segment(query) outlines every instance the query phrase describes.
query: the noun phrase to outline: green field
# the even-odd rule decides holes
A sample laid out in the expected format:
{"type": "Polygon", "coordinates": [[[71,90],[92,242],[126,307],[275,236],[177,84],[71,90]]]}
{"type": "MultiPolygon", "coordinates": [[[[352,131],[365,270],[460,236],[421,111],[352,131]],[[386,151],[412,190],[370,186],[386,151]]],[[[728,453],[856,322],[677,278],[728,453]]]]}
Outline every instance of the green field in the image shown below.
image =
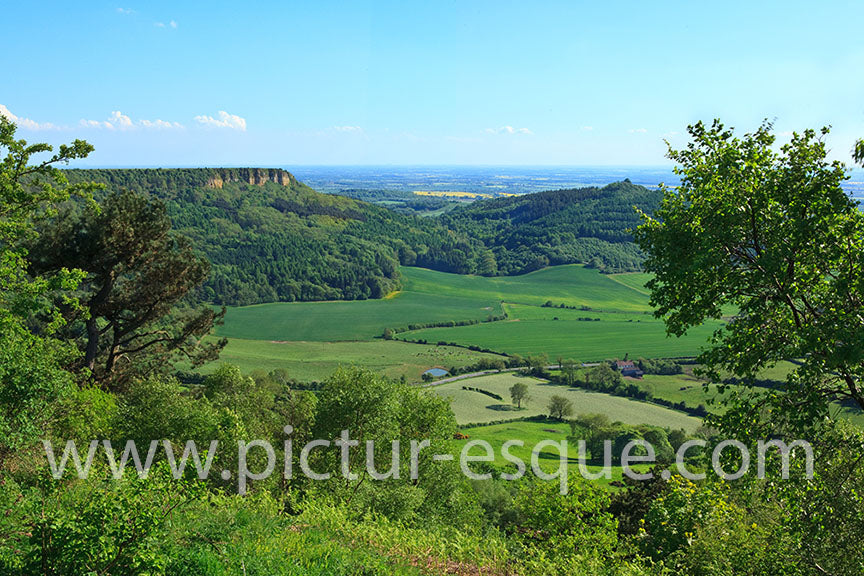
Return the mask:
{"type": "Polygon", "coordinates": [[[451,382],[433,387],[436,393],[452,399],[452,407],[459,424],[480,423],[548,414],[548,401],[554,395],[564,396],[573,402],[576,414],[598,413],[607,415],[612,420],[634,425],[643,424],[674,428],[683,428],[692,433],[700,424],[700,420],[667,408],[635,400],[548,383],[542,380],[513,373],[501,373],[451,382]],[[529,385],[530,400],[520,410],[515,409],[510,402],[509,388],[516,382],[523,382],[529,385]],[[463,390],[463,386],[478,388],[501,395],[505,401],[500,401],[479,392],[463,390]]]}
{"type": "Polygon", "coordinates": [[[450,328],[433,328],[398,334],[399,339],[455,342],[465,346],[478,346],[498,352],[525,355],[546,353],[551,359],[561,357],[589,360],[620,357],[624,355],[652,357],[695,355],[709,333],[720,324],[697,328],[684,339],[667,338],[662,323],[651,316],[643,284],[647,274],[605,275],[578,265],[551,267],[519,277],[486,277],[449,274],[418,268],[402,267],[403,290],[383,300],[325,302],[279,303],[229,308],[224,323],[215,333],[230,340],[221,358],[239,365],[243,370],[284,368],[299,380],[321,380],[340,365],[359,365],[416,381],[425,370],[434,366],[466,366],[484,356],[450,347],[433,353],[428,346],[381,341],[380,337],[386,328],[464,320],[482,320],[507,312],[509,320],[450,328]],[[541,307],[546,301],[589,310],[541,307]],[[579,321],[584,317],[599,318],[599,322],[579,321]]]}
{"type": "Polygon", "coordinates": [[[703,386],[703,381],[687,374],[677,375],[645,375],[638,383],[641,388],[651,391],[654,397],[670,401],[676,403],[683,402],[689,407],[694,408],[701,404],[708,406],[708,401],[717,395],[717,390],[713,387],[707,390],[703,386]]]}
{"type": "Polygon", "coordinates": [[[621,358],[628,354],[632,357],[679,357],[696,355],[719,324],[715,323],[694,328],[686,336],[679,338],[667,337],[663,322],[647,319],[641,322],[622,320],[603,320],[599,322],[584,322],[573,320],[524,320],[516,318],[507,321],[451,328],[432,328],[400,334],[399,338],[471,345],[507,354],[531,355],[545,353],[552,359],[560,357],[588,361],[621,358]]]}
{"type": "MultiPolygon", "coordinates": [[[[271,371],[277,368],[285,368],[291,377],[301,381],[323,381],[339,366],[362,366],[396,379],[404,375],[409,382],[419,381],[423,372],[432,367],[441,367],[449,370],[452,366],[461,367],[475,363],[481,358],[501,358],[494,355],[479,353],[456,347],[411,344],[397,341],[343,342],[272,342],[231,338],[220,356],[220,360],[237,365],[245,374],[255,370],[271,371]]],[[[202,372],[209,372],[218,368],[218,363],[210,363],[203,368],[202,372]]]]}
{"type": "Polygon", "coordinates": [[[641,312],[650,310],[645,295],[593,270],[574,265],[549,268],[521,276],[493,278],[442,273],[418,268],[402,267],[403,290],[387,299],[361,301],[278,303],[229,308],[224,325],[217,330],[217,335],[232,338],[278,341],[336,341],[369,340],[381,335],[385,328],[401,327],[409,324],[480,319],[501,314],[501,302],[528,304],[538,306],[549,300],[575,306],[589,306],[595,309],[641,312]]]}
{"type": "Polygon", "coordinates": [[[217,329],[216,335],[237,338],[276,341],[320,341],[324,342],[368,340],[381,336],[385,328],[404,326],[413,323],[426,323],[459,320],[486,319],[489,315],[501,315],[501,303],[492,297],[459,297],[439,295],[432,292],[417,292],[406,289],[388,299],[356,301],[284,303],[264,304],[228,309],[224,325],[217,329]]]}
{"type": "MultiPolygon", "coordinates": [[[[569,424],[551,421],[547,422],[514,421],[507,423],[474,427],[466,427],[461,430],[470,438],[456,442],[460,451],[470,440],[485,440],[493,448],[496,466],[504,467],[511,464],[502,457],[502,447],[505,442],[516,439],[524,441],[524,447],[515,446],[508,448],[510,454],[523,460],[529,469],[531,465],[531,454],[533,447],[543,440],[558,442],[565,440],[570,433],[569,424]]],[[[560,456],[556,448],[549,447],[540,450],[539,466],[547,473],[552,473],[558,468],[560,456]]],[[[569,471],[578,471],[578,446],[570,443],[567,451],[569,471]]],[[[622,468],[618,466],[611,466],[611,478],[601,478],[595,481],[603,484],[622,479],[622,468]]],[[[593,474],[601,470],[601,466],[585,465],[586,469],[593,474]]],[[[648,465],[635,465],[631,468],[638,472],[644,472],[648,465]]],[[[484,455],[484,450],[477,448],[468,453],[475,456],[484,455]]]]}
{"type": "Polygon", "coordinates": [[[652,276],[653,275],[645,273],[623,273],[621,274],[615,274],[608,276],[613,280],[640,292],[648,296],[649,292],[645,285],[652,276]]]}
{"type": "Polygon", "coordinates": [[[611,277],[579,265],[567,265],[547,268],[520,276],[489,277],[445,274],[418,268],[402,268],[406,291],[417,291],[455,297],[470,297],[480,299],[492,298],[498,301],[536,305],[551,301],[556,304],[562,303],[572,306],[587,306],[596,310],[650,311],[647,294],[618,282],[611,277]]]}
{"type": "Polygon", "coordinates": [[[659,322],[648,312],[611,312],[591,310],[577,310],[566,308],[548,307],[511,303],[503,303],[503,308],[510,319],[527,320],[544,320],[581,321],[587,318],[592,320],[626,322],[659,322]]]}
{"type": "MultiPolygon", "coordinates": [[[[454,343],[465,346],[477,346],[505,354],[536,355],[545,353],[552,359],[560,357],[590,361],[621,357],[629,353],[631,357],[671,357],[696,355],[714,331],[721,326],[721,322],[710,322],[694,328],[682,338],[667,337],[663,322],[653,317],[647,304],[647,292],[642,286],[650,275],[642,274],[604,275],[579,266],[561,266],[547,269],[521,277],[505,278],[457,277],[438,284],[440,294],[459,289],[459,293],[480,294],[481,289],[490,291],[500,298],[509,317],[507,321],[467,326],[423,329],[397,335],[401,340],[454,343]],[[578,309],[541,306],[547,302],[576,306],[578,309]]],[[[422,275],[436,274],[423,270],[422,275]]]]}
{"type": "MultiPolygon", "coordinates": [[[[721,403],[708,404],[710,399],[720,400],[724,398],[718,394],[716,387],[712,386],[706,390],[703,386],[703,381],[692,376],[692,366],[685,366],[685,373],[677,375],[645,375],[642,380],[636,381],[641,388],[650,390],[655,398],[665,399],[675,403],[683,402],[689,407],[695,407],[702,403],[711,411],[720,412],[726,410],[721,403]]],[[[767,380],[784,381],[789,373],[797,367],[792,362],[784,361],[777,364],[760,373],[760,378],[767,380]]],[[[864,413],[858,410],[850,408],[845,408],[836,403],[830,408],[833,415],[854,423],[859,426],[864,425],[864,413]]]]}

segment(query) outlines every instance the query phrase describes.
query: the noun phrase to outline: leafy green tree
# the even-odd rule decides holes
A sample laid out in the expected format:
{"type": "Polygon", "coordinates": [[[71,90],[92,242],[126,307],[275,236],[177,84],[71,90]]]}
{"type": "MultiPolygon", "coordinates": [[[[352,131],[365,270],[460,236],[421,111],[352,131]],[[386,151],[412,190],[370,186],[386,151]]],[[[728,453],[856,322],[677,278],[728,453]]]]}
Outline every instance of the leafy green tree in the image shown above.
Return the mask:
{"type": "Polygon", "coordinates": [[[698,484],[674,476],[657,498],[652,501],[644,517],[637,543],[645,555],[664,562],[666,568],[677,574],[691,574],[695,576],[709,576],[717,574],[740,574],[744,575],[781,574],[791,576],[820,573],[851,574],[856,572],[824,572],[806,564],[800,554],[800,545],[784,527],[782,510],[777,503],[767,499],[742,500],[728,484],[713,482],[698,484]]]}
{"type": "Polygon", "coordinates": [[[655,276],[648,284],[657,316],[665,320],[668,332],[677,336],[708,319],[735,315],[715,336],[714,345],[699,357],[714,381],[719,381],[721,369],[749,382],[763,369],[783,359],[798,358],[802,361],[782,390],[753,399],[756,404],[773,404],[775,420],[782,415],[802,426],[818,421],[831,401],[844,398],[864,408],[861,380],[864,369],[864,214],[841,186],[847,175],[841,162],[829,162],[823,138],[829,131],[797,133],[777,152],[770,123],[738,139],[717,120],[709,128],[701,123],[688,127],[691,140],[685,150],[669,150],[668,157],[678,163],[681,186],[665,189],[661,206],[652,216],[642,213],[643,222],[635,232],[636,241],[648,255],[644,268],[655,276]]]}
{"type": "Polygon", "coordinates": [[[667,434],[665,430],[658,428],[649,428],[643,431],[643,437],[654,449],[657,462],[664,463],[673,463],[675,454],[670,439],[671,434],[667,434]]]}
{"type": "MultiPolygon", "coordinates": [[[[54,336],[63,323],[60,311],[49,304],[45,296],[55,290],[73,290],[81,279],[81,273],[65,268],[49,279],[32,274],[28,269],[26,243],[36,239],[34,222],[72,195],[87,195],[94,187],[84,184],[69,186],[63,174],[54,165],[86,157],[93,149],[87,142],[76,140],[70,146],[62,145],[56,153],[40,161],[34,161],[34,156],[54,151],[48,144],[31,144],[15,138],[16,126],[0,115],[0,467],[4,466],[10,456],[32,446],[35,440],[42,436],[52,419],[58,400],[73,388],[73,379],[62,367],[74,358],[75,350],[54,336]],[[29,329],[33,317],[42,318],[43,327],[38,335],[29,329]]],[[[67,298],[67,305],[73,306],[75,301],[67,298]]]]}
{"type": "Polygon", "coordinates": [[[612,554],[617,544],[617,524],[613,516],[607,512],[610,501],[610,493],[595,484],[586,481],[574,473],[570,473],[568,494],[560,495],[558,483],[538,480],[527,482],[520,488],[516,500],[519,541],[532,553],[536,554],[538,549],[553,557],[561,557],[591,554],[603,556],[612,554]]]}
{"type": "Polygon", "coordinates": [[[576,363],[572,360],[564,360],[562,367],[562,373],[565,381],[568,386],[573,386],[576,381],[576,363]]]}
{"type": "Polygon", "coordinates": [[[687,441],[688,437],[687,432],[683,429],[672,429],[668,434],[668,440],[673,450],[676,451],[687,441]]]}
{"type": "Polygon", "coordinates": [[[166,439],[178,446],[183,446],[187,440],[195,440],[201,447],[206,447],[210,440],[217,437],[217,417],[216,410],[206,398],[194,398],[183,391],[180,384],[173,377],[153,376],[139,382],[121,397],[117,425],[121,440],[134,440],[142,453],[152,440],[166,439]]]}
{"type": "Polygon", "coordinates": [[[512,403],[516,405],[518,409],[521,409],[523,403],[527,403],[530,398],[528,391],[528,386],[522,382],[518,382],[509,388],[512,403]]]}
{"type": "Polygon", "coordinates": [[[319,450],[313,467],[318,473],[328,472],[332,478],[317,486],[327,486],[323,491],[328,497],[333,497],[357,513],[370,509],[392,518],[408,520],[422,513],[428,517],[446,517],[463,523],[466,519],[465,513],[474,510],[475,506],[465,500],[462,480],[453,463],[436,463],[431,455],[448,451],[457,426],[448,401],[429,391],[408,386],[360,368],[338,369],[324,384],[320,392],[314,438],[337,442],[345,429],[357,446],[348,447],[347,469],[354,477],[345,477],[341,456],[345,444],[319,450]],[[380,474],[393,470],[393,441],[399,441],[398,478],[374,479],[367,466],[367,442],[372,442],[375,470],[380,474]],[[418,453],[416,479],[411,476],[411,442],[431,441],[431,445],[418,453]]]}
{"type": "Polygon", "coordinates": [[[497,261],[493,252],[487,249],[482,252],[478,269],[478,274],[485,276],[493,276],[497,275],[498,271],[497,261]]]}
{"type": "Polygon", "coordinates": [[[162,573],[168,559],[160,551],[170,520],[177,510],[202,496],[202,488],[198,483],[172,478],[167,466],[159,464],[152,468],[147,479],[140,479],[137,474],[127,474],[119,481],[106,476],[82,482],[63,483],[39,479],[45,488],[41,491],[22,489],[12,483],[0,485],[0,507],[8,511],[10,505],[15,508],[16,523],[12,539],[0,538],[0,570],[4,575],[23,576],[34,574],[111,574],[122,575],[162,573]]]}
{"type": "Polygon", "coordinates": [[[549,414],[553,419],[563,420],[573,415],[574,409],[572,401],[560,395],[553,395],[550,399],[548,406],[549,414]]]}
{"type": "Polygon", "coordinates": [[[196,366],[216,358],[226,340],[208,344],[200,341],[224,315],[208,307],[194,308],[185,304],[188,294],[206,279],[209,264],[194,253],[188,240],[173,233],[165,207],[161,202],[130,192],[108,195],[99,206],[89,205],[79,212],[73,205],[45,231],[30,255],[36,269],[51,274],[71,265],[88,273],[80,288],[80,298],[85,310],[72,310],[70,320],[81,327],[80,347],[83,353],[82,366],[90,371],[97,382],[114,387],[122,386],[135,377],[170,368],[173,361],[181,358],[196,366]]]}
{"type": "Polygon", "coordinates": [[[585,371],[585,381],[587,386],[592,389],[607,390],[613,389],[622,383],[622,378],[619,372],[614,369],[607,363],[603,363],[599,365],[592,367],[585,371]]]}

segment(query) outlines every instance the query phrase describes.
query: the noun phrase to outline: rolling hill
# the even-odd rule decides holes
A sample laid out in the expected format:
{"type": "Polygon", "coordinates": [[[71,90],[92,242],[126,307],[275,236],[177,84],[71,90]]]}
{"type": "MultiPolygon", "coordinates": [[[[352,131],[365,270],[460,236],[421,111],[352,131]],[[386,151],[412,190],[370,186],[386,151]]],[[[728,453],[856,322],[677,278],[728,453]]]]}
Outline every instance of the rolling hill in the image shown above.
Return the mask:
{"type": "Polygon", "coordinates": [[[270,302],[379,299],[401,288],[400,264],[451,273],[502,276],[523,274],[552,265],[582,263],[607,272],[637,270],[642,257],[627,231],[638,223],[634,205],[649,211],[656,206],[660,193],[624,181],[601,188],[553,191],[478,201],[436,217],[421,218],[346,197],[317,193],[283,170],[257,168],[203,169],[118,169],[65,171],[71,182],[92,181],[104,184],[107,191],[127,189],[159,198],[165,203],[175,229],[192,240],[194,247],[212,263],[210,275],[198,297],[215,304],[242,305],[270,302]]]}

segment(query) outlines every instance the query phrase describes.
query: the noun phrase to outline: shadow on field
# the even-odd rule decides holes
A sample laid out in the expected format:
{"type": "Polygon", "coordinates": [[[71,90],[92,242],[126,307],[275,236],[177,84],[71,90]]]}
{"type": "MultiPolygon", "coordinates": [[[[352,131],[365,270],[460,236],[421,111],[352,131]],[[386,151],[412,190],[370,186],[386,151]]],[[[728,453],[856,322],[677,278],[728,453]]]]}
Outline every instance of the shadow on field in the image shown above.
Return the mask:
{"type": "Polygon", "coordinates": [[[487,404],[486,409],[503,412],[518,411],[518,409],[512,405],[502,404],[493,404],[488,406],[487,404]]]}

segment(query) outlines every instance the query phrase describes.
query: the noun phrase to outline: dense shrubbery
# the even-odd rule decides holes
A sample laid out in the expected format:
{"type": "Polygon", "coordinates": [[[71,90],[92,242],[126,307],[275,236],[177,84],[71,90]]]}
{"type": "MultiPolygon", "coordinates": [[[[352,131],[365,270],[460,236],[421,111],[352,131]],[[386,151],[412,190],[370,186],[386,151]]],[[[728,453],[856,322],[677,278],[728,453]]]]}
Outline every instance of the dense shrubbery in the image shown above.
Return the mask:
{"type": "Polygon", "coordinates": [[[493,392],[479,388],[467,386],[462,386],[462,390],[472,391],[480,393],[500,401],[504,401],[503,397],[493,392]]]}
{"type": "Polygon", "coordinates": [[[479,319],[458,320],[424,323],[414,323],[400,327],[386,328],[382,334],[382,338],[389,340],[396,334],[412,331],[430,328],[445,327],[452,327],[469,326],[484,323],[502,321],[509,317],[505,314],[495,316],[491,315],[487,318],[483,320],[479,319]]]}
{"type": "Polygon", "coordinates": [[[639,358],[636,364],[640,370],[646,374],[670,375],[681,374],[683,371],[682,366],[677,361],[669,359],[649,359],[639,358]]]}

